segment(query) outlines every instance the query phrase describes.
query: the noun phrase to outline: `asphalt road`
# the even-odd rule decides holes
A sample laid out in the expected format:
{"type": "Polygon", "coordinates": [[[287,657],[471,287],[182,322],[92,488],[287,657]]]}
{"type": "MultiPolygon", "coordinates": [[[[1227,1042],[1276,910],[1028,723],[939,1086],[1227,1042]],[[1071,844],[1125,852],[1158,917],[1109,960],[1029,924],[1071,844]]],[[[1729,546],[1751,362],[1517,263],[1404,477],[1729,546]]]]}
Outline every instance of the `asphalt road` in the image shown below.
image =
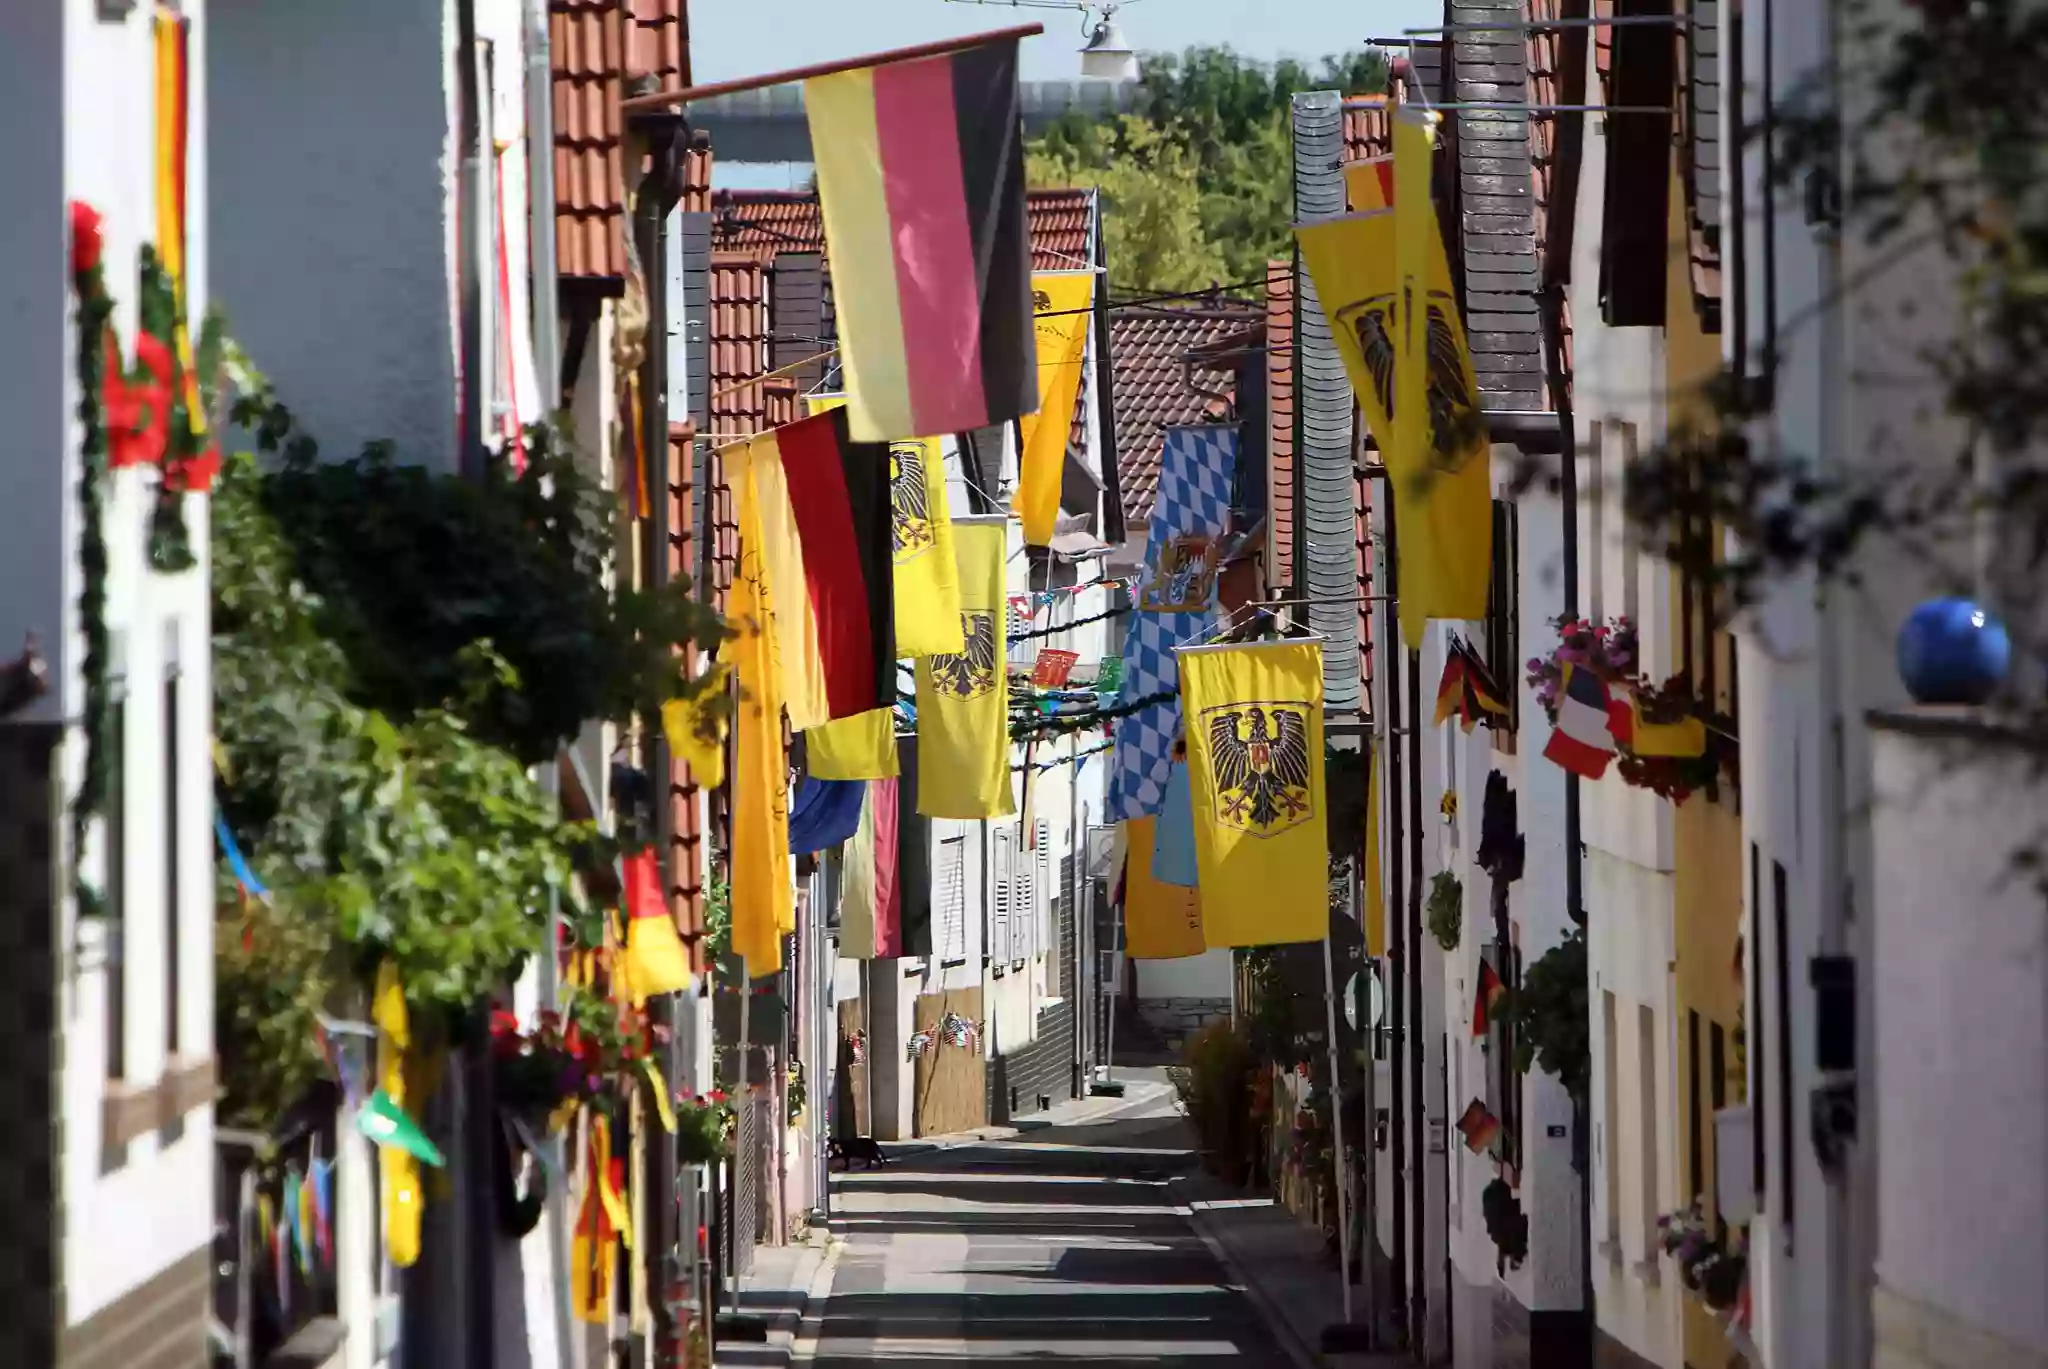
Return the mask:
{"type": "Polygon", "coordinates": [[[1165,1180],[1193,1165],[1184,1126],[1165,1098],[1102,1119],[1029,1131],[1015,1140],[976,1144],[904,1157],[876,1171],[846,1175],[837,1183],[834,1206],[845,1241],[809,1362],[825,1369],[894,1364],[953,1366],[994,1359],[1050,1361],[1065,1369],[1181,1369],[1237,1361],[1274,1367],[1287,1363],[1247,1300],[1171,1202],[1165,1180]]]}

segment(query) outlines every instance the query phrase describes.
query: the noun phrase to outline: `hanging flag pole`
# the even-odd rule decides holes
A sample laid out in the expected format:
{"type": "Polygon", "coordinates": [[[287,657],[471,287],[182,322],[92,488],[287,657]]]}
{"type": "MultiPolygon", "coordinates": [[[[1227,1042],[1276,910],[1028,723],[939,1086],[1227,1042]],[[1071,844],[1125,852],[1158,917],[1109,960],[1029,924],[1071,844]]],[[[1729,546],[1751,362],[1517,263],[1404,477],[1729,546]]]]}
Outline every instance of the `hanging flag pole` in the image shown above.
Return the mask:
{"type": "Polygon", "coordinates": [[[1021,25],[751,76],[629,98],[621,102],[621,109],[628,115],[663,112],[694,102],[729,94],[735,94],[885,64],[949,54],[993,43],[1041,35],[1045,29],[1039,22],[1021,25]]]}

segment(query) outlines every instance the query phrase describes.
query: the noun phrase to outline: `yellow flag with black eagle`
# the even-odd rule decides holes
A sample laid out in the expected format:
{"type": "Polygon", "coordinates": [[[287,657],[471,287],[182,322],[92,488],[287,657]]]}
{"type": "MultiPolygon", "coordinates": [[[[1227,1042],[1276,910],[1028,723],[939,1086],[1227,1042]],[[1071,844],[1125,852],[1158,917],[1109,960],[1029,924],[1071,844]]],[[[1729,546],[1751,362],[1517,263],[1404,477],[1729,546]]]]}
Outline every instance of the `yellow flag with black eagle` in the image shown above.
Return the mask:
{"type": "Polygon", "coordinates": [[[1391,480],[1398,551],[1398,612],[1403,640],[1417,646],[1427,620],[1480,620],[1487,612],[1492,550],[1492,490],[1489,441],[1478,401],[1478,389],[1430,187],[1437,115],[1404,106],[1395,119],[1393,156],[1352,164],[1345,169],[1352,214],[1295,228],[1302,256],[1391,480]],[[1402,299],[1418,300],[1413,331],[1405,328],[1402,299]]]}
{"type": "Polygon", "coordinates": [[[1004,516],[958,519],[953,526],[962,603],[961,617],[964,651],[921,658],[916,665],[918,760],[917,793],[919,814],[929,817],[971,820],[1010,816],[1016,811],[1009,762],[1005,573],[1009,520],[1004,516]]]}
{"type": "Polygon", "coordinates": [[[1203,941],[1209,948],[1320,941],[1329,931],[1328,833],[1326,825],[1322,653],[1319,641],[1289,641],[1180,648],[1177,652],[1195,832],[1203,941]]]}
{"type": "Polygon", "coordinates": [[[1012,506],[1022,520],[1024,541],[1030,547],[1047,547],[1056,529],[1072,418],[1081,385],[1096,278],[1092,268],[1074,271],[1038,272],[1032,276],[1038,393],[1037,411],[1020,417],[1019,479],[1012,506]]]}
{"type": "Polygon", "coordinates": [[[789,858],[787,760],[783,737],[782,665],[778,653],[774,602],[762,538],[762,521],[755,469],[745,461],[730,464],[727,473],[735,491],[739,532],[739,559],[725,614],[735,634],[723,644],[720,660],[734,667],[742,693],[735,710],[730,893],[732,949],[744,958],[750,976],[774,974],[781,968],[781,935],[793,918],[794,892],[789,858]]]}

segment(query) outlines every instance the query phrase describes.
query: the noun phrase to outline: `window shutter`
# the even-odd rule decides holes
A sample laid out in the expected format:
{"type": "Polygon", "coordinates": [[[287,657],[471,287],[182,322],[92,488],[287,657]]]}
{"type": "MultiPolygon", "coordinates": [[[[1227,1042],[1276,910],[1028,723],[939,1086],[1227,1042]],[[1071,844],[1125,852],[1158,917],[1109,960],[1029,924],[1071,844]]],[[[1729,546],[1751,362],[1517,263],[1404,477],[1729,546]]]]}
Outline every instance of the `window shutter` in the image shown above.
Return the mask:
{"type": "Polygon", "coordinates": [[[1011,957],[1017,961],[1026,961],[1035,954],[1035,930],[1034,915],[1036,892],[1035,852],[1024,848],[1025,832],[1020,823],[1016,864],[1016,896],[1013,907],[1014,932],[1011,957]]]}
{"type": "Polygon", "coordinates": [[[991,907],[988,959],[1000,966],[1010,959],[1013,901],[1011,887],[1015,866],[1013,833],[1004,827],[993,832],[993,899],[991,907]]]}
{"type": "Polygon", "coordinates": [[[943,963],[958,963],[966,958],[966,901],[964,881],[964,836],[944,838],[940,843],[936,870],[938,927],[935,939],[938,956],[943,963]]]}
{"type": "Polygon", "coordinates": [[[1033,865],[1033,901],[1031,915],[1033,954],[1057,957],[1058,938],[1052,926],[1051,910],[1055,900],[1051,878],[1050,854],[1051,850],[1049,823],[1040,819],[1036,824],[1036,838],[1033,865]]]}

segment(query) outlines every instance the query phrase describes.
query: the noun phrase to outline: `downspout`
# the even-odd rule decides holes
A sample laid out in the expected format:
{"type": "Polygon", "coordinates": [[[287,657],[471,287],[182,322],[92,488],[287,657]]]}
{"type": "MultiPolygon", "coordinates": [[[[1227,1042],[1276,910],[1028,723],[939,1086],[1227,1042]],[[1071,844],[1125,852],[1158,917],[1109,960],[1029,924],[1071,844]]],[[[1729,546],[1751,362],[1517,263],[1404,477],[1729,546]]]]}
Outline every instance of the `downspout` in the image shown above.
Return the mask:
{"type": "MultiPolygon", "coordinates": [[[[1558,417],[1564,613],[1576,617],[1579,611],[1579,551],[1576,464],[1578,454],[1570,379],[1564,371],[1563,316],[1566,286],[1560,281],[1548,284],[1538,298],[1546,354],[1545,367],[1552,405],[1558,417]]],[[[1578,1172],[1581,1213],[1580,1267],[1582,1302],[1589,1359],[1597,1337],[1596,1287],[1593,1272],[1591,1228],[1591,1175],[1590,1098],[1573,1096],[1574,1160],[1578,1172]]],[[[1588,924],[1584,903],[1581,781],[1577,775],[1566,772],[1564,802],[1565,890],[1568,919],[1583,931],[1588,924]]]]}
{"type": "MultiPolygon", "coordinates": [[[[546,0],[526,0],[526,60],[527,172],[529,207],[530,300],[536,373],[543,415],[552,415],[560,406],[559,272],[555,228],[551,53],[546,0]]],[[[558,1353],[565,1365],[580,1364],[573,1307],[568,1195],[552,1188],[545,1201],[544,1224],[554,1294],[550,1311],[558,1353]]],[[[538,998],[541,1011],[558,1011],[561,999],[555,955],[538,956],[538,998]]],[[[542,786],[552,812],[560,813],[560,758],[542,766],[542,786]]],[[[550,889],[545,946],[557,946],[562,922],[558,892],[550,889]]],[[[548,1138],[557,1172],[566,1172],[562,1142],[548,1138]]]]}
{"type": "Polygon", "coordinates": [[[1414,975],[1408,1003],[1414,1096],[1408,1119],[1412,1152],[1411,1201],[1415,1215],[1410,1233],[1414,1279],[1409,1289],[1414,1353],[1427,1353],[1426,1239],[1427,1207],[1425,1120],[1426,1043],[1423,1033],[1422,879],[1425,831],[1422,814],[1421,695],[1421,650],[1411,647],[1406,653],[1409,787],[1409,859],[1407,949],[1414,975]]]}
{"type": "Polygon", "coordinates": [[[1100,464],[1104,495],[1104,542],[1119,547],[1128,537],[1121,489],[1117,433],[1107,265],[1101,195],[1098,191],[1091,193],[1091,221],[1092,253],[1098,275],[1093,293],[1096,352],[1096,382],[1100,435],[1100,464]]]}
{"type": "MultiPolygon", "coordinates": [[[[642,523],[643,580],[657,593],[669,584],[671,456],[668,403],[666,226],[681,168],[683,129],[675,116],[640,116],[651,167],[633,191],[631,228],[639,254],[648,314],[640,377],[642,430],[639,434],[649,481],[649,517],[642,523]]],[[[677,1255],[677,1206],[674,1193],[675,1167],[658,1130],[651,1128],[644,1152],[649,1227],[643,1256],[652,1334],[648,1358],[669,1354],[677,1336],[669,1298],[680,1281],[682,1264],[677,1255]]],[[[668,864],[673,850],[672,761],[657,711],[641,718],[644,762],[655,787],[650,838],[663,876],[665,897],[673,897],[674,878],[668,864]]],[[[673,1054],[683,1046],[673,1029],[679,1017],[674,994],[648,999],[649,1022],[672,1029],[664,1076],[675,1076],[673,1054]]],[[[629,148],[644,139],[628,139],[629,148]]]]}
{"type": "Polygon", "coordinates": [[[556,238],[551,55],[547,0],[527,0],[526,70],[527,144],[527,179],[529,198],[529,248],[533,283],[531,293],[533,340],[542,414],[551,416],[560,406],[560,358],[559,275],[556,238]]]}
{"type": "Polygon", "coordinates": [[[475,0],[456,0],[456,69],[459,97],[460,172],[457,187],[458,209],[457,260],[458,283],[460,390],[455,458],[458,470],[474,475],[482,472],[483,434],[487,418],[483,411],[483,262],[479,236],[486,230],[489,189],[482,139],[483,129],[475,0]]]}
{"type": "MultiPolygon", "coordinates": [[[[1408,1272],[1406,1256],[1407,1207],[1398,1189],[1406,1158],[1406,1006],[1414,973],[1414,950],[1400,913],[1405,904],[1408,873],[1404,802],[1407,773],[1401,747],[1405,712],[1398,670],[1389,669],[1386,682],[1387,852],[1389,879],[1387,906],[1387,950],[1397,972],[1390,974],[1390,1165],[1391,1224],[1389,1258],[1391,1273],[1391,1306],[1398,1317],[1406,1307],[1408,1272]]],[[[1398,533],[1393,499],[1388,497],[1384,509],[1384,574],[1386,599],[1383,606],[1383,641],[1398,646],[1398,533]]]]}

